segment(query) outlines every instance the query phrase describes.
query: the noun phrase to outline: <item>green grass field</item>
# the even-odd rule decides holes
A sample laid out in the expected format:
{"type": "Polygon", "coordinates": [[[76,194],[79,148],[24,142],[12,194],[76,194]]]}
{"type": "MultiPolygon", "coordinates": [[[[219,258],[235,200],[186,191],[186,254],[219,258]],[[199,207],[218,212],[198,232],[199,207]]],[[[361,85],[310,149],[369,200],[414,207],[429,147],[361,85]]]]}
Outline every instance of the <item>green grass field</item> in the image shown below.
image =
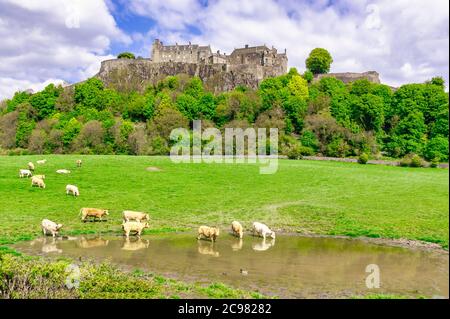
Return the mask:
{"type": "Polygon", "coordinates": [[[151,226],[146,233],[179,230],[194,230],[201,224],[217,225],[227,229],[232,220],[240,220],[247,229],[255,219],[261,221],[279,231],[293,231],[303,233],[414,239],[438,243],[448,248],[449,228],[449,209],[448,170],[438,169],[408,168],[316,161],[298,161],[280,160],[278,172],[272,175],[259,175],[259,166],[247,164],[175,164],[165,157],[46,155],[40,156],[0,157],[0,245],[38,236],[40,232],[40,222],[44,217],[64,224],[62,234],[109,232],[121,232],[121,211],[126,209],[150,212],[151,226]],[[25,168],[28,161],[35,161],[42,158],[48,159],[46,165],[36,165],[36,174],[46,174],[46,189],[32,188],[30,179],[19,179],[18,174],[19,168],[25,168]],[[107,222],[95,222],[82,223],[78,214],[81,207],[95,207],[109,209],[111,213],[107,222]],[[80,190],[80,198],[65,195],[65,184],[76,184],[80,190]],[[58,175],[55,171],[61,167],[73,171],[68,175],[58,175]],[[77,169],[74,161],[80,157],[83,161],[83,166],[77,169]],[[149,166],[159,167],[162,171],[146,171],[149,166]]]}

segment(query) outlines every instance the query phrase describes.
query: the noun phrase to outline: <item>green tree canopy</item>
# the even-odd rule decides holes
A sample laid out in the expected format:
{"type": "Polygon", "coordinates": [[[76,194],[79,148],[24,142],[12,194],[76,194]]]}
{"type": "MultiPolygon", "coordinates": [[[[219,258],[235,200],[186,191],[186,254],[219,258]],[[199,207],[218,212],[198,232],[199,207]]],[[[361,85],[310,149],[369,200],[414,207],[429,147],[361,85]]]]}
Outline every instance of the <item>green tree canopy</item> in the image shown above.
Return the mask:
{"type": "Polygon", "coordinates": [[[117,57],[119,59],[135,59],[135,55],[133,53],[129,52],[124,52],[120,53],[117,57]]]}
{"type": "Polygon", "coordinates": [[[326,49],[320,48],[316,48],[312,50],[310,54],[306,60],[306,68],[314,74],[328,73],[330,69],[331,64],[333,60],[330,54],[326,49]]]}

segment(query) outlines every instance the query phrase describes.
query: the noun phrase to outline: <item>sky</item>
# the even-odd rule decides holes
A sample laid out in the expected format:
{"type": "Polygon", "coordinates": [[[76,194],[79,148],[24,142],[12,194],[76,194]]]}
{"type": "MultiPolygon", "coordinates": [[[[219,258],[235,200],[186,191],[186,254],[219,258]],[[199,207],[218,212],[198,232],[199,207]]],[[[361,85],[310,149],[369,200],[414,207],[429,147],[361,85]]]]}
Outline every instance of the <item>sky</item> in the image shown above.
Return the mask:
{"type": "Polygon", "coordinates": [[[205,45],[210,44],[213,51],[219,50],[228,54],[235,48],[242,47],[246,44],[274,46],[280,51],[288,50],[289,67],[295,67],[302,73],[305,69],[305,60],[311,50],[317,47],[327,48],[334,60],[330,72],[360,72],[372,70],[379,72],[383,83],[397,87],[406,83],[419,83],[441,75],[448,85],[449,77],[449,4],[447,0],[290,0],[51,0],[0,0],[0,100],[11,97],[16,91],[31,89],[38,91],[50,83],[75,83],[98,73],[101,61],[114,58],[119,52],[130,51],[138,56],[150,57],[151,44],[156,37],[166,44],[185,43],[190,42],[205,45]]]}

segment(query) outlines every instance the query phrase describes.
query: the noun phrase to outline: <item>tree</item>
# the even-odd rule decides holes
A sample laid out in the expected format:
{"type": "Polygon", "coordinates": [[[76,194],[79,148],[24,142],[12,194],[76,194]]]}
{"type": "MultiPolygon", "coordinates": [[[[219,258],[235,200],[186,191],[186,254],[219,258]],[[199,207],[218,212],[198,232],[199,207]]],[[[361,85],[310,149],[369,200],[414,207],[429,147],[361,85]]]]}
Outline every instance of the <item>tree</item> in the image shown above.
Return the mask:
{"type": "Polygon", "coordinates": [[[440,161],[447,161],[449,157],[449,143],[448,139],[440,136],[439,136],[429,140],[424,149],[423,155],[427,160],[431,160],[436,159],[440,161]]]}
{"type": "Polygon", "coordinates": [[[443,89],[445,89],[445,82],[443,78],[438,76],[439,77],[433,77],[430,82],[431,84],[436,85],[442,88],[443,89]]]}
{"type": "Polygon", "coordinates": [[[6,109],[7,112],[11,112],[15,110],[17,106],[23,103],[28,101],[31,95],[30,93],[26,92],[16,92],[13,97],[12,99],[6,101],[7,108],[6,109]]]}
{"type": "Polygon", "coordinates": [[[39,120],[43,119],[50,116],[55,112],[55,108],[56,102],[60,94],[62,93],[63,89],[61,86],[55,88],[54,84],[49,84],[45,89],[37,93],[32,95],[29,101],[32,106],[37,110],[37,116],[39,120]]]}
{"type": "Polygon", "coordinates": [[[133,53],[127,52],[123,52],[121,53],[116,57],[119,59],[135,59],[135,55],[133,53]]]}
{"type": "Polygon", "coordinates": [[[77,149],[84,148],[95,149],[100,147],[103,143],[104,134],[105,132],[101,122],[93,120],[86,123],[81,129],[78,135],[74,144],[77,149]]]}
{"type": "Polygon", "coordinates": [[[326,49],[320,48],[316,48],[311,51],[311,52],[309,56],[306,60],[306,68],[314,74],[328,73],[330,69],[331,64],[333,60],[330,54],[326,49]]]}

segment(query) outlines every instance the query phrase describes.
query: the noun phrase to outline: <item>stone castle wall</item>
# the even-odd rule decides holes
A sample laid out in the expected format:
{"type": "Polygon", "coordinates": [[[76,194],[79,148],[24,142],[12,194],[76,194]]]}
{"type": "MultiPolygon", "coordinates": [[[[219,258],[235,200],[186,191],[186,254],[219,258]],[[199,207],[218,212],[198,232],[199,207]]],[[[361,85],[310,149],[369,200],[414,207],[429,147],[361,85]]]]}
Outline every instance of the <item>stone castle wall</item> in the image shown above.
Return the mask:
{"type": "Polygon", "coordinates": [[[340,80],[346,84],[361,79],[366,79],[374,83],[380,83],[379,73],[375,71],[366,71],[368,72],[358,73],[353,72],[337,73],[319,74],[315,76],[313,82],[318,81],[322,78],[327,77],[333,77],[340,80]]]}

